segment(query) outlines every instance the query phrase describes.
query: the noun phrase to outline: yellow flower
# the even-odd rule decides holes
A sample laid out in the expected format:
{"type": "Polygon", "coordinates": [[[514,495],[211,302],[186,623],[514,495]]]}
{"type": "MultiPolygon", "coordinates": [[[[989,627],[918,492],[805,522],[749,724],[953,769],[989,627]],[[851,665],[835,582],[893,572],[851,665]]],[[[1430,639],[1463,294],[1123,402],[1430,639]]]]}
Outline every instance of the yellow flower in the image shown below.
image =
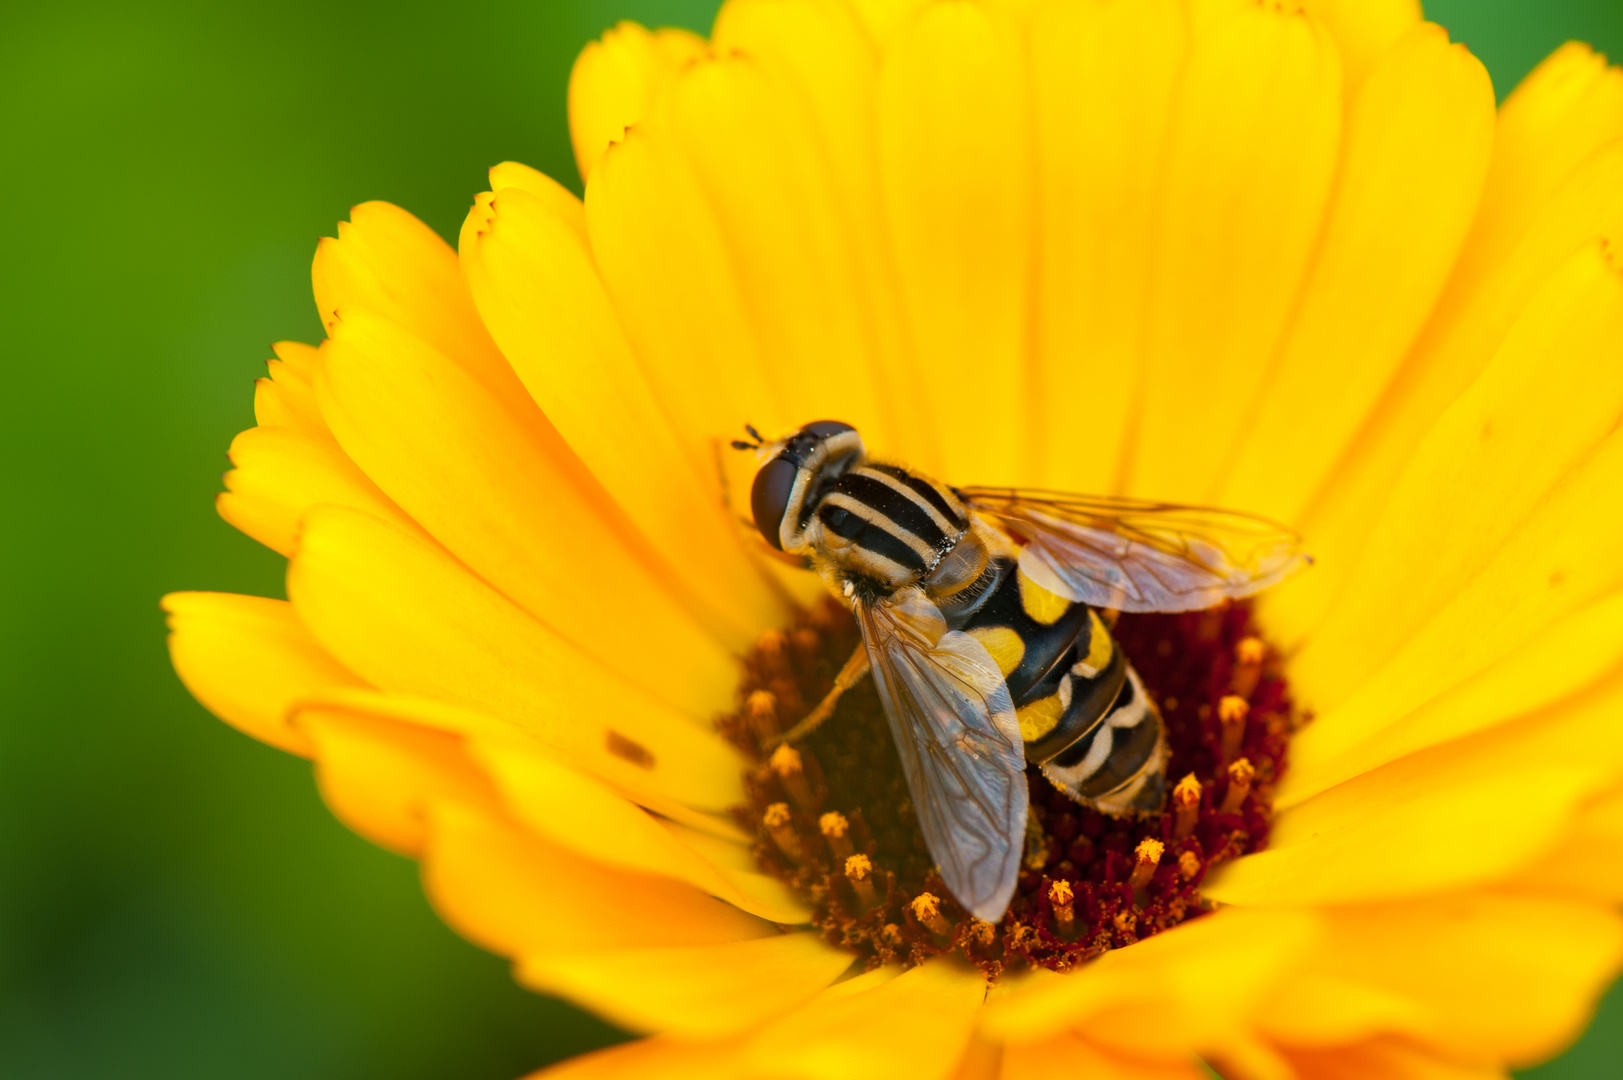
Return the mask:
{"type": "MultiPolygon", "coordinates": [[[[560,1066],[562,1077],[1198,1077],[1201,1057],[1235,1080],[1485,1077],[1550,1054],[1575,1034],[1623,953],[1623,276],[1623,76],[1580,45],[1560,49],[1498,111],[1482,66],[1402,0],[730,0],[710,39],[622,24],[580,57],[569,96],[586,202],[520,165],[497,166],[453,250],[399,208],[366,203],[317,252],[313,278],[328,341],[278,347],[219,504],[228,521],[289,557],[288,601],[192,592],[168,597],[175,667],[200,701],[247,733],[314,760],[331,808],[364,836],[422,860],[427,891],[450,924],[513,962],[525,982],[653,1037],[560,1066]],[[825,415],[856,423],[869,444],[951,482],[1013,483],[1223,504],[1294,524],[1319,565],[1264,598],[1256,613],[1311,721],[1293,741],[1268,849],[1230,862],[1203,886],[1218,910],[1064,972],[1012,970],[994,982],[951,959],[870,969],[805,927],[807,902],[762,865],[730,811],[747,803],[744,760],[713,723],[739,706],[740,658],[819,594],[809,575],[766,560],[723,496],[749,488],[749,456],[718,451],[746,420],[773,434],[825,415]]],[[[879,865],[850,858],[852,888],[872,884],[879,865]]],[[[1072,886],[1057,882],[1045,900],[1070,919],[1072,886]]],[[[942,916],[921,896],[910,909],[923,926],[942,916]]]]}

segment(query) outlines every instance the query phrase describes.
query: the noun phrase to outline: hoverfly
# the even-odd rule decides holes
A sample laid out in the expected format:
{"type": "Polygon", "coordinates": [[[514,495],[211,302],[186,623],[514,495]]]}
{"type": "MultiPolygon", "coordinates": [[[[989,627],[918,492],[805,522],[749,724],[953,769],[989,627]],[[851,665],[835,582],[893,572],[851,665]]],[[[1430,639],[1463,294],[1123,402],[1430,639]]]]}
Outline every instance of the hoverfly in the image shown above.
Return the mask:
{"type": "Polygon", "coordinates": [[[761,461],[750,494],[754,523],[771,547],[804,558],[856,617],[863,641],[822,703],[783,738],[796,739],[831,714],[840,695],[871,671],[905,774],[924,838],[948,888],[969,912],[991,923],[1001,918],[1015,889],[1029,808],[1024,771],[1027,761],[1078,802],[1116,816],[1159,812],[1164,803],[1167,746],[1160,714],[1098,613],[1196,610],[1262,590],[1308,562],[1295,533],[1261,518],[1214,509],[1014,488],[947,486],[903,467],[870,460],[858,431],[843,422],[819,420],[774,443],[734,441],[735,448],[756,450],[761,461]]]}

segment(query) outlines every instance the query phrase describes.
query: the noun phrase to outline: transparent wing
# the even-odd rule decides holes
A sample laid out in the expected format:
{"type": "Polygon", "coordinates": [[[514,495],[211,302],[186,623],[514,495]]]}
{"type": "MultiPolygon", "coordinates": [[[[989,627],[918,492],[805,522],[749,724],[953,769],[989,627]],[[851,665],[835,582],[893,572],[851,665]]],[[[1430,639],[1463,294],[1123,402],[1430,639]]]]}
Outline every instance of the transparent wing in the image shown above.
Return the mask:
{"type": "Polygon", "coordinates": [[[1310,562],[1296,533],[1267,519],[1221,509],[1013,488],[970,487],[958,491],[969,508],[1023,544],[1019,566],[1038,584],[1074,601],[1125,611],[1180,611],[1208,608],[1227,598],[1244,597],[1271,586],[1310,562]]]}
{"type": "Polygon", "coordinates": [[[984,646],[972,636],[948,629],[938,609],[916,587],[870,604],[859,601],[855,606],[879,696],[883,704],[926,843],[954,897],[976,917],[995,923],[1004,913],[1015,887],[1023,845],[1028,801],[1022,739],[1004,678],[984,646]]]}

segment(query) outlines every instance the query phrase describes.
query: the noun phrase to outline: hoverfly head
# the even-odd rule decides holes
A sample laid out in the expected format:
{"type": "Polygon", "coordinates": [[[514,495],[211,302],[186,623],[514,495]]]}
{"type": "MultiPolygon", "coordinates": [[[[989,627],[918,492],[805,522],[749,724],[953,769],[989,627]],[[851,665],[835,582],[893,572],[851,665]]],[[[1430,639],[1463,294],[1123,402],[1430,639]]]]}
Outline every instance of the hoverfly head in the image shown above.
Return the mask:
{"type": "Polygon", "coordinates": [[[752,485],[751,502],[752,516],[763,538],[776,549],[793,551],[801,546],[805,520],[815,506],[817,496],[827,484],[866,455],[860,435],[853,426],[839,421],[825,420],[807,424],[780,442],[763,448],[765,458],[752,485]]]}

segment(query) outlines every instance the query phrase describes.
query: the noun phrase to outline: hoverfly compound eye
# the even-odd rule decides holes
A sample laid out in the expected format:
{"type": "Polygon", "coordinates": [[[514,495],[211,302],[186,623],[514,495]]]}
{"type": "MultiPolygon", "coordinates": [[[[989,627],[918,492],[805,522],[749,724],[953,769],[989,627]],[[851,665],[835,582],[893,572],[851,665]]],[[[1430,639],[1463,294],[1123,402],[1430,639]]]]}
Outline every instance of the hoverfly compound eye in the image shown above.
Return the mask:
{"type": "Polygon", "coordinates": [[[803,433],[809,434],[823,439],[846,432],[856,430],[852,425],[836,420],[821,420],[806,425],[801,429],[803,433]]]}
{"type": "Polygon", "coordinates": [[[863,457],[862,440],[852,425],[840,421],[822,420],[804,425],[783,441],[773,445],[774,455],[757,472],[751,494],[751,507],[754,520],[763,538],[776,549],[783,550],[786,527],[791,548],[797,545],[805,523],[801,518],[816,501],[823,486],[863,457]],[[791,515],[797,520],[791,525],[788,520],[791,515]]]}
{"type": "Polygon", "coordinates": [[[752,516],[763,538],[775,549],[782,550],[780,528],[798,472],[798,464],[783,456],[778,456],[769,461],[759,469],[753,483],[751,498],[752,516]]]}

